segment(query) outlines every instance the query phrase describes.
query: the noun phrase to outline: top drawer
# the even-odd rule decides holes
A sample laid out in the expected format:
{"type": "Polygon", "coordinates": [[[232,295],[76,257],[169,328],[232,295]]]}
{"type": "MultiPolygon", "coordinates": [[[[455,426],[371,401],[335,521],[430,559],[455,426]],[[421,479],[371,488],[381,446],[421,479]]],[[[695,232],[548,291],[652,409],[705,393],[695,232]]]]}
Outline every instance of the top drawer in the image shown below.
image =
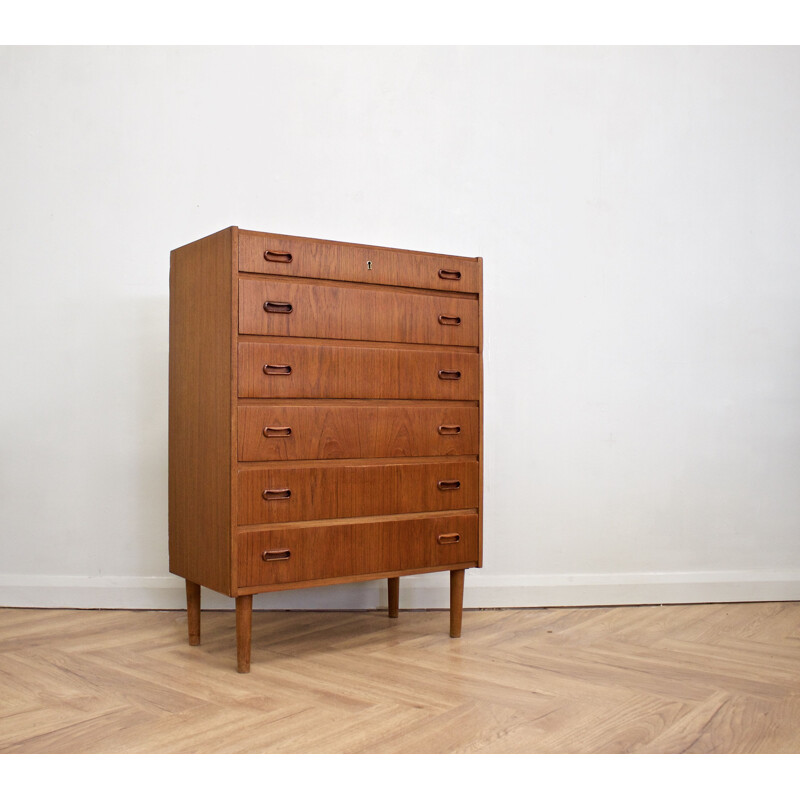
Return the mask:
{"type": "Polygon", "coordinates": [[[472,293],[480,292],[480,273],[477,260],[473,259],[301,238],[239,231],[239,271],[244,272],[272,274],[423,288],[472,293]]]}

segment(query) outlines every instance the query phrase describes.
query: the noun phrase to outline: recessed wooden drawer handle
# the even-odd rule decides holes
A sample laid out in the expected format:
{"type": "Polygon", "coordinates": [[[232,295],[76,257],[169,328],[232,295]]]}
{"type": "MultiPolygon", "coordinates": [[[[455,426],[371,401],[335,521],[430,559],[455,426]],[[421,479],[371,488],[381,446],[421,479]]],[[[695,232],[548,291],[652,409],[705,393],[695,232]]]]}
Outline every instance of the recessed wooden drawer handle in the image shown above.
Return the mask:
{"type": "Polygon", "coordinates": [[[452,325],[456,326],[461,325],[461,318],[456,316],[439,315],[438,318],[439,324],[444,325],[452,325]]]}
{"type": "Polygon", "coordinates": [[[265,364],[263,367],[264,374],[271,375],[289,375],[292,371],[292,367],[289,365],[275,365],[265,364]]]}
{"type": "Polygon", "coordinates": [[[439,278],[447,280],[461,280],[461,272],[453,270],[439,269],[438,274],[439,278]]]}
{"type": "Polygon", "coordinates": [[[437,535],[437,542],[442,545],[449,544],[454,544],[459,542],[461,537],[459,533],[448,533],[444,534],[437,535]]]}
{"type": "Polygon", "coordinates": [[[455,490],[460,489],[461,484],[459,480],[440,480],[437,485],[440,490],[455,490]]]}
{"type": "Polygon", "coordinates": [[[293,310],[292,303],[270,301],[266,301],[263,307],[265,312],[272,313],[290,314],[293,310]]]}
{"type": "Polygon", "coordinates": [[[262,553],[262,560],[267,561],[271,561],[288,560],[291,555],[290,549],[276,549],[274,550],[267,550],[262,553]]]}
{"type": "Polygon", "coordinates": [[[276,500],[289,499],[291,496],[291,490],[287,488],[282,489],[264,489],[262,493],[262,498],[265,500],[276,500]]]}
{"type": "Polygon", "coordinates": [[[268,426],[263,429],[263,435],[268,438],[284,438],[292,435],[292,427],[270,427],[268,426]]]}
{"type": "Polygon", "coordinates": [[[446,380],[459,380],[461,377],[461,372],[457,370],[439,370],[438,375],[439,379],[446,380]]]}
{"type": "Polygon", "coordinates": [[[288,252],[266,250],[264,254],[265,260],[271,262],[290,263],[292,260],[292,254],[288,252]]]}
{"type": "Polygon", "coordinates": [[[453,435],[460,434],[462,428],[458,425],[440,425],[438,428],[438,433],[441,435],[453,435]]]}

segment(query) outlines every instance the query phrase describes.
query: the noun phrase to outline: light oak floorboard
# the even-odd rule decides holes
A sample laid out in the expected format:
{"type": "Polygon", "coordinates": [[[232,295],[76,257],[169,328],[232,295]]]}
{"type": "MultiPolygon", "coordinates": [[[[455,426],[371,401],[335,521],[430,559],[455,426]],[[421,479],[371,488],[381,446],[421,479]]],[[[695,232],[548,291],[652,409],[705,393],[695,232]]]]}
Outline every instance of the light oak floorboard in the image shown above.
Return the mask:
{"type": "Polygon", "coordinates": [[[800,602],[709,605],[465,611],[462,639],[448,637],[448,611],[400,612],[399,619],[389,619],[385,612],[253,612],[252,673],[240,676],[235,670],[235,614],[203,611],[201,646],[188,646],[186,612],[0,609],[0,753],[679,753],[798,753],[800,742],[800,602]]]}

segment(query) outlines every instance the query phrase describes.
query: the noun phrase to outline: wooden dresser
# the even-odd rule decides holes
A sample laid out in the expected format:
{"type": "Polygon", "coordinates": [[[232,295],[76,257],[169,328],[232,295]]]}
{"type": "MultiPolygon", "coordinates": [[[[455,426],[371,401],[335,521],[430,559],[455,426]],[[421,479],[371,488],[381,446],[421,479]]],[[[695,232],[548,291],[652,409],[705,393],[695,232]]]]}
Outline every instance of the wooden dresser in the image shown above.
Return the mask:
{"type": "Polygon", "coordinates": [[[200,644],[200,586],[235,597],[238,671],[249,672],[252,599],[256,593],[363,580],[388,579],[389,617],[398,616],[399,576],[446,570],[450,573],[450,636],[460,636],[464,569],[482,565],[482,260],[245,231],[234,226],[171,252],[169,390],[169,570],[186,580],[189,644],[200,644]]]}

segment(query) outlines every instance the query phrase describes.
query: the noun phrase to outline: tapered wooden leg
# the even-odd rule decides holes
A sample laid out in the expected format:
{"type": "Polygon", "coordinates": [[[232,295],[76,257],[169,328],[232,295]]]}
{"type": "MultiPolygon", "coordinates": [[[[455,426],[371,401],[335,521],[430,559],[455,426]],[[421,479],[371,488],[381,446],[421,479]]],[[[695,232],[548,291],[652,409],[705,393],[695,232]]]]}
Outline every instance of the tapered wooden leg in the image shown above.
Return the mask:
{"type": "Polygon", "coordinates": [[[237,649],[237,668],[239,673],[250,673],[251,640],[252,607],[253,595],[244,595],[236,598],[236,627],[237,649]]]}
{"type": "Polygon", "coordinates": [[[186,579],[187,610],[189,645],[200,645],[200,619],[201,597],[201,586],[186,579]]]}
{"type": "Polygon", "coordinates": [[[458,639],[461,635],[463,604],[464,569],[450,571],[450,636],[458,639]]]}
{"type": "Polygon", "coordinates": [[[388,616],[391,618],[397,618],[399,614],[399,577],[388,578],[388,616]]]}

